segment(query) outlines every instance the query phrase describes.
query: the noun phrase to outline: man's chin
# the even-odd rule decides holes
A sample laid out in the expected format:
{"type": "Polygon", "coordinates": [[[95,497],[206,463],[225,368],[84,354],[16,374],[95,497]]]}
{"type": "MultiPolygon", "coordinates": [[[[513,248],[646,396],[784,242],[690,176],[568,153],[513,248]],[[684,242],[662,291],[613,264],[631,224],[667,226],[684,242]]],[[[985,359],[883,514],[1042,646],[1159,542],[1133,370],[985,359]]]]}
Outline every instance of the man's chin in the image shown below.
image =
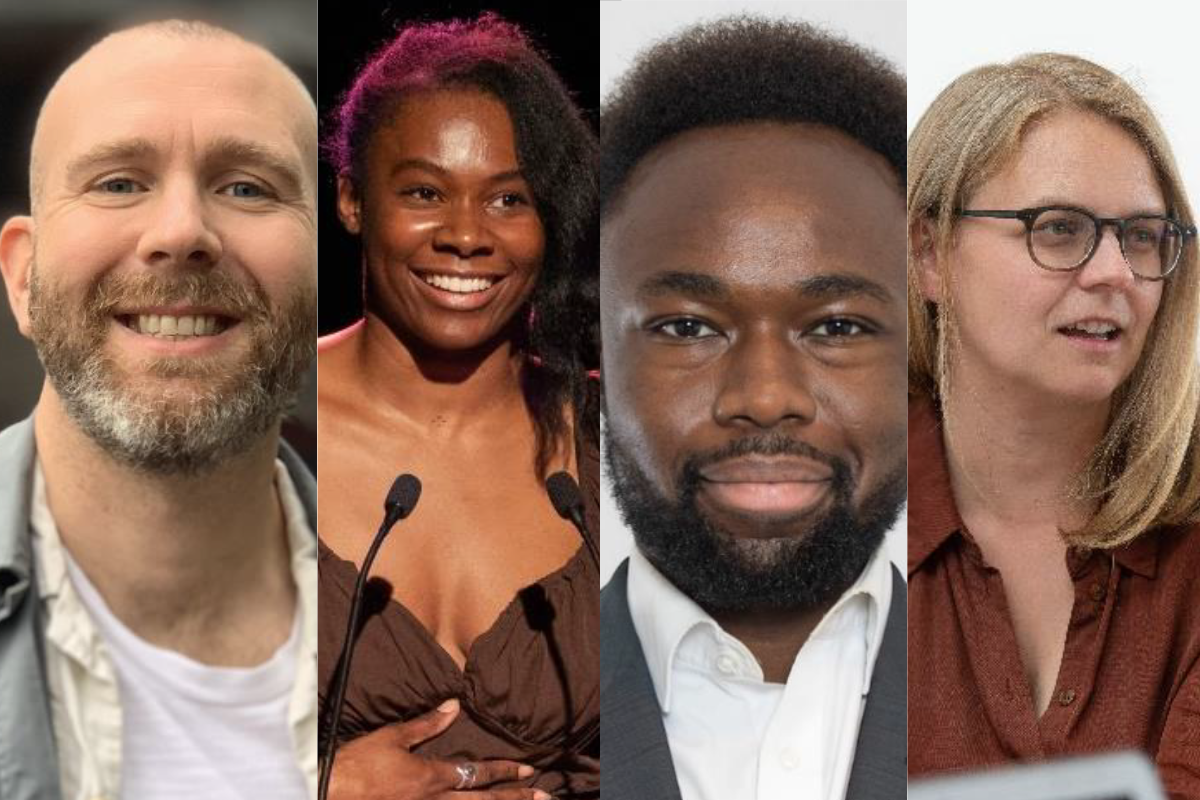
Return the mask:
{"type": "Polygon", "coordinates": [[[249,371],[232,375],[221,369],[213,374],[162,377],[140,373],[132,375],[108,362],[94,361],[73,379],[50,376],[64,407],[79,429],[112,459],[140,471],[164,475],[193,475],[203,473],[249,448],[281,416],[292,395],[271,396],[254,382],[249,371]]]}
{"type": "Polygon", "coordinates": [[[670,499],[645,475],[620,441],[610,436],[606,452],[614,497],[642,553],[670,582],[710,612],[793,610],[818,607],[835,599],[854,582],[877,549],[904,501],[906,472],[902,462],[856,504],[854,486],[842,479],[813,495],[814,502],[794,504],[782,513],[747,513],[745,508],[730,509],[728,503],[711,503],[701,482],[680,480],[679,498],[670,499]]]}
{"type": "Polygon", "coordinates": [[[701,487],[695,497],[696,508],[714,530],[719,530],[732,541],[745,540],[780,540],[803,541],[829,516],[834,496],[825,483],[814,491],[804,492],[792,498],[784,498],[785,502],[770,502],[775,498],[769,498],[767,503],[723,503],[724,498],[701,487]]]}

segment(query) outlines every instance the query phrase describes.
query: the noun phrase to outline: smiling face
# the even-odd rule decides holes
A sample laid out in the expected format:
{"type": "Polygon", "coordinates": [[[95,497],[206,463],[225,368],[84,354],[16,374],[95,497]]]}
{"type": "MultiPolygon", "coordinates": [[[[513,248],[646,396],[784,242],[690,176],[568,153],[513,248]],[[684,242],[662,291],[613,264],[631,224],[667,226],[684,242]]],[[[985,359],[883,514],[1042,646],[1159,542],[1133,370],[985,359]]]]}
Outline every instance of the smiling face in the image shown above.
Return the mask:
{"type": "MultiPolygon", "coordinates": [[[[951,351],[952,384],[967,386],[1003,385],[1010,392],[1040,402],[1105,403],[1136,366],[1160,302],[1164,283],[1136,278],[1126,264],[1113,228],[1107,227],[1091,259],[1075,272],[1052,272],[1036,266],[1026,249],[1026,228],[1019,220],[961,219],[948,260],[950,301],[960,339],[951,351]]],[[[1086,209],[1101,218],[1118,218],[1167,213],[1163,195],[1145,150],[1120,126],[1085,112],[1059,111],[1031,125],[1011,163],[980,187],[965,208],[1010,210],[1063,204],[1086,209]]],[[[936,265],[929,259],[921,270],[922,292],[936,302],[941,294],[936,265]]]]}
{"type": "Polygon", "coordinates": [[[520,174],[511,120],[503,104],[492,96],[470,89],[437,89],[406,95],[394,117],[372,135],[366,154],[364,186],[360,190],[345,177],[340,182],[339,209],[346,228],[362,235],[367,279],[366,307],[403,340],[439,352],[468,350],[483,347],[505,335],[535,286],[545,246],[545,234],[528,185],[520,174]]]}
{"type": "Polygon", "coordinates": [[[812,126],[756,124],[691,131],[658,148],[637,167],[602,227],[602,308],[608,451],[615,492],[642,551],[674,583],[705,606],[716,608],[814,605],[856,578],[904,499],[906,420],[904,210],[901,191],[884,159],[838,131],[812,126]]]}
{"type": "Polygon", "coordinates": [[[76,423],[113,455],[138,466],[165,471],[198,469],[244,448],[278,420],[314,353],[316,308],[315,115],[303,87],[271,56],[231,36],[187,38],[134,30],[106,39],[67,71],[46,100],[34,139],[34,217],[9,220],[0,238],[7,287],[20,327],[35,341],[53,387],[76,423]]]}

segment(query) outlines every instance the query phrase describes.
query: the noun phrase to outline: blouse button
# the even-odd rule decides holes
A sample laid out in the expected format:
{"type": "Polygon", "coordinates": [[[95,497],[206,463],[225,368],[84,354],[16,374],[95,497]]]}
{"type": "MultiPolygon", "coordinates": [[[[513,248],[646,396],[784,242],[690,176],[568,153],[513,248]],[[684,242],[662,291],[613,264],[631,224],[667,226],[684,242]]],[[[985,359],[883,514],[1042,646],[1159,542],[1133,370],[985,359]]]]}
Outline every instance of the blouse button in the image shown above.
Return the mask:
{"type": "Polygon", "coordinates": [[[1068,706],[1073,703],[1076,698],[1076,691],[1073,689],[1065,689],[1059,693],[1058,701],[1063,707],[1068,706]]]}
{"type": "Polygon", "coordinates": [[[1092,584],[1090,588],[1090,596],[1093,601],[1099,602],[1104,599],[1106,592],[1105,587],[1101,584],[1097,582],[1092,584]]]}
{"type": "Polygon", "coordinates": [[[729,653],[722,653],[717,659],[716,664],[718,671],[725,675],[730,676],[736,674],[738,670],[738,662],[735,656],[729,653]]]}

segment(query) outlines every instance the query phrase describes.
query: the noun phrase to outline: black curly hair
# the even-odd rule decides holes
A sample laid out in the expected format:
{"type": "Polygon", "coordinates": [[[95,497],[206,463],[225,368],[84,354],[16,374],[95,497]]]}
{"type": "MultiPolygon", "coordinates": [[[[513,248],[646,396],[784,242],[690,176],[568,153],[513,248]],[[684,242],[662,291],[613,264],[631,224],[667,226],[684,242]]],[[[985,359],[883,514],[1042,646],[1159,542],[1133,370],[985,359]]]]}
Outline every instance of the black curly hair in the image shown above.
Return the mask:
{"type": "Polygon", "coordinates": [[[542,268],[530,301],[533,310],[527,337],[517,343],[531,355],[523,380],[524,397],[536,426],[538,442],[536,468],[543,475],[556,445],[566,432],[562,411],[570,403],[580,423],[580,434],[595,443],[599,428],[587,421],[598,420],[599,395],[596,382],[588,377],[599,365],[599,337],[597,237],[598,211],[595,172],[597,144],[595,135],[551,65],[519,27],[491,12],[474,19],[407,23],[363,65],[329,118],[329,134],[322,143],[324,155],[339,175],[347,176],[357,190],[365,184],[364,165],[370,138],[392,118],[409,93],[428,89],[469,87],[486,92],[504,104],[512,120],[520,169],[534,196],[534,202],[546,232],[546,247],[542,268]]]}
{"type": "Polygon", "coordinates": [[[738,16],[695,26],[646,50],[619,83],[601,108],[601,152],[598,176],[602,213],[608,215],[635,166],[654,148],[675,136],[691,129],[762,121],[818,124],[838,129],[885,157],[897,176],[899,191],[904,191],[906,163],[906,94],[904,78],[887,61],[862,47],[806,23],[746,16],[738,16]]]}

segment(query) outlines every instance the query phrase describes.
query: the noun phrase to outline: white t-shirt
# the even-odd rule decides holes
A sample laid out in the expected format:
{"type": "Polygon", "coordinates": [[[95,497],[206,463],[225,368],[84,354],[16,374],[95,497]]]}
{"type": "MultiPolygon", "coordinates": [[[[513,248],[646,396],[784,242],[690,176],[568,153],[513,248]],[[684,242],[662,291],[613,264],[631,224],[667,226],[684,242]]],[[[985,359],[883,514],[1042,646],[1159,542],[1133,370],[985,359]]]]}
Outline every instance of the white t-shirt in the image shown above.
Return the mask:
{"type": "Polygon", "coordinates": [[[147,800],[190,797],[211,800],[307,799],[303,776],[296,762],[287,717],[296,672],[300,633],[298,614],[288,641],[264,663],[250,668],[212,667],[143,641],[115,617],[68,552],[66,562],[70,579],[104,640],[115,668],[124,716],[121,797],[130,800],[147,800]]]}
{"type": "Polygon", "coordinates": [[[292,571],[298,592],[295,628],[288,642],[265,663],[250,669],[212,668],[141,640],[116,619],[63,546],[48,505],[40,465],[35,468],[30,517],[45,632],[46,671],[64,800],[124,800],[260,798],[308,800],[317,794],[316,621],[317,592],[316,537],[309,526],[303,504],[283,464],[276,461],[276,487],[285,516],[292,571]]]}

